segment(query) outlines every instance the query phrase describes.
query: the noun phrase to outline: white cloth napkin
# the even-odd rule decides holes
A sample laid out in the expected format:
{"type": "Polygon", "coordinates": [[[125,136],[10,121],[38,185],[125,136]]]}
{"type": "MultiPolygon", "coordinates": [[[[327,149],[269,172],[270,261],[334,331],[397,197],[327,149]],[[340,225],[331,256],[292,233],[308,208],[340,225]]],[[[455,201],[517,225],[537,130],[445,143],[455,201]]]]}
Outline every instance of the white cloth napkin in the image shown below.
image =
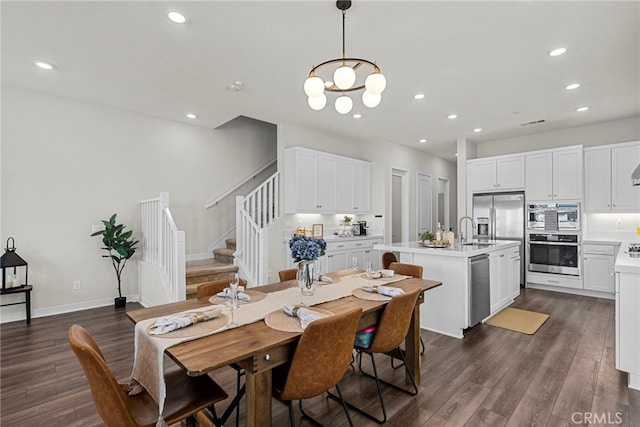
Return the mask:
{"type": "MultiPolygon", "coordinates": [[[[244,292],[238,290],[237,294],[237,298],[240,300],[248,302],[252,300],[251,299],[250,295],[244,292]]],[[[229,288],[225,288],[224,290],[216,294],[216,296],[224,298],[230,297],[230,293],[228,291],[229,288]]]]}
{"type": "Polygon", "coordinates": [[[362,285],[362,289],[368,292],[377,293],[381,294],[386,296],[393,297],[404,294],[404,290],[400,288],[390,286],[378,285],[362,285]]]}
{"type": "Polygon", "coordinates": [[[149,330],[149,334],[154,335],[158,335],[167,333],[190,325],[196,323],[212,319],[218,316],[221,312],[221,308],[216,306],[215,307],[199,312],[192,312],[178,313],[171,315],[158,318],[149,330]]]}
{"type": "Polygon", "coordinates": [[[333,283],[333,280],[329,277],[324,275],[320,275],[318,279],[319,281],[329,283],[333,283]]]}
{"type": "Polygon", "coordinates": [[[290,316],[296,317],[300,320],[301,328],[304,329],[312,322],[316,320],[326,316],[326,315],[310,309],[304,307],[298,306],[284,306],[283,311],[290,316]]]}

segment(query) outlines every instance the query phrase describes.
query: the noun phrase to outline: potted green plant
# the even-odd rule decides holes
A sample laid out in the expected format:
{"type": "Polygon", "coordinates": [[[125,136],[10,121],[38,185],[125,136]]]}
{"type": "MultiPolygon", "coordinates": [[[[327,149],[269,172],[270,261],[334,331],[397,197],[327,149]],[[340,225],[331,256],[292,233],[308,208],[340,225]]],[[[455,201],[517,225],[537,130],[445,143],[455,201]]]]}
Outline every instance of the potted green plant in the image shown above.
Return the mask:
{"type": "Polygon", "coordinates": [[[135,253],[135,246],[139,241],[134,239],[132,231],[123,231],[126,227],[122,224],[116,224],[116,214],[114,213],[109,220],[102,220],[105,229],[91,233],[91,236],[102,236],[103,250],[107,251],[108,255],[101,255],[105,258],[110,258],[114,269],[116,273],[117,281],[118,297],[114,299],[115,308],[121,308],[126,306],[126,297],[123,297],[121,291],[121,275],[126,263],[135,253]]]}

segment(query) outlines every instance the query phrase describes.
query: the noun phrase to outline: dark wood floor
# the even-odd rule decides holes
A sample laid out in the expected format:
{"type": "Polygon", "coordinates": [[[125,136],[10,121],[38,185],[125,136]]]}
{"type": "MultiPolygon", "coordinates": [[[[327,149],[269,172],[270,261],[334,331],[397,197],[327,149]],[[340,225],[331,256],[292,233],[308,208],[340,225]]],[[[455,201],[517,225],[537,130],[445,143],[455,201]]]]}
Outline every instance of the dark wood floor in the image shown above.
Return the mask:
{"type": "MultiPolygon", "coordinates": [[[[533,337],[481,324],[468,331],[464,339],[459,340],[423,331],[426,347],[422,369],[423,383],[417,397],[411,397],[386,387],[384,392],[389,414],[388,426],[528,426],[607,425],[640,426],[640,392],[626,388],[626,375],[615,370],[614,323],[614,301],[527,289],[513,306],[551,314],[549,319],[533,337]]],[[[28,327],[23,321],[1,325],[0,423],[3,427],[78,426],[101,425],[81,369],[66,341],[67,328],[74,323],[82,324],[93,334],[118,378],[124,379],[129,375],[133,357],[133,326],[123,312],[109,307],[37,319],[28,327]]],[[[344,396],[375,411],[374,382],[350,371],[342,382],[344,396]]],[[[347,424],[341,409],[336,402],[320,397],[308,401],[305,405],[327,425],[342,426],[347,424]]],[[[235,371],[224,369],[213,374],[231,396],[235,387],[235,371]]],[[[285,426],[288,422],[286,407],[274,400],[273,426],[285,426]]],[[[386,358],[380,357],[379,364],[387,378],[399,380],[403,370],[392,371],[386,358]]],[[[356,426],[376,425],[354,414],[356,426]]],[[[130,303],[128,309],[140,307],[130,303]]],[[[310,425],[306,420],[298,425],[310,425]]]]}

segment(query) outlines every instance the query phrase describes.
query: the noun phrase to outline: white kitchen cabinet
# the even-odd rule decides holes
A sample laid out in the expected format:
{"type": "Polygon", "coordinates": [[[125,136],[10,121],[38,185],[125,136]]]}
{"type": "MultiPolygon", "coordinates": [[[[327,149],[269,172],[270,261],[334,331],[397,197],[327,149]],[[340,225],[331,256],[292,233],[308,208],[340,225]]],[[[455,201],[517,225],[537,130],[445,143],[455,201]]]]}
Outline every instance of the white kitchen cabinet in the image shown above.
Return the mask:
{"type": "Polygon", "coordinates": [[[352,257],[358,258],[358,269],[365,269],[365,261],[371,261],[373,270],[379,270],[381,265],[379,251],[373,249],[373,245],[382,243],[382,238],[375,238],[357,239],[347,239],[336,241],[328,241],[325,255],[326,259],[326,268],[325,272],[329,272],[352,268],[352,257]]]}
{"type": "Polygon", "coordinates": [[[370,211],[371,189],[371,163],[353,159],[341,158],[338,163],[338,173],[336,193],[337,195],[337,212],[344,212],[365,213],[370,211]]]}
{"type": "Polygon", "coordinates": [[[586,212],[637,212],[640,205],[640,186],[632,186],[630,178],[632,173],[640,162],[640,141],[609,146],[603,146],[585,149],[584,158],[585,206],[586,212]]]}
{"type": "Polygon", "coordinates": [[[509,253],[512,251],[506,250],[492,252],[489,254],[490,270],[490,312],[492,314],[498,311],[508,304],[512,300],[510,288],[510,264],[509,253]]]}
{"type": "Polygon", "coordinates": [[[371,211],[371,163],[369,162],[354,160],[353,162],[354,166],[353,171],[353,199],[352,211],[356,213],[365,213],[371,211]]]}
{"type": "Polygon", "coordinates": [[[604,292],[613,296],[614,290],[614,280],[613,275],[614,271],[615,257],[617,250],[617,246],[612,244],[584,244],[583,249],[583,263],[584,289],[602,292],[604,292]]]}
{"type": "Polygon", "coordinates": [[[336,212],[336,188],[338,159],[330,155],[310,150],[295,148],[287,151],[286,156],[286,163],[287,177],[285,186],[286,192],[285,203],[287,212],[336,212]]]}
{"type": "Polygon", "coordinates": [[[611,155],[611,166],[612,170],[611,189],[612,210],[619,212],[638,212],[640,205],[640,186],[631,186],[631,175],[635,169],[640,163],[640,142],[636,142],[630,145],[612,148],[611,155]]]}
{"type": "Polygon", "coordinates": [[[582,147],[577,148],[559,149],[526,155],[525,171],[526,175],[526,196],[529,201],[560,200],[571,200],[582,199],[583,193],[583,164],[582,147]]]}
{"type": "Polygon", "coordinates": [[[363,161],[298,147],[292,147],[285,150],[285,213],[297,213],[301,212],[314,213],[365,213],[370,211],[371,185],[371,163],[363,161]]]}
{"type": "Polygon", "coordinates": [[[525,188],[525,160],[523,155],[518,156],[511,156],[473,160],[468,161],[468,180],[470,188],[473,192],[511,190],[520,190],[525,188]]]}
{"type": "Polygon", "coordinates": [[[514,248],[516,249],[510,251],[509,256],[509,283],[511,299],[517,298],[520,294],[520,268],[521,258],[519,248],[514,248]]]}

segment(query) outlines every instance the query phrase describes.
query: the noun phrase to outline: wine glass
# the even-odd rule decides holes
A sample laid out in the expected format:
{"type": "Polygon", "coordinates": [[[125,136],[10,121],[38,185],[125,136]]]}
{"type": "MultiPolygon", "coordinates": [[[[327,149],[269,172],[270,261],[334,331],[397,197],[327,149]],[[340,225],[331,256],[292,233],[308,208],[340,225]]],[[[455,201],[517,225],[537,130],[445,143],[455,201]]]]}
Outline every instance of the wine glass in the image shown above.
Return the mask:
{"type": "Polygon", "coordinates": [[[231,328],[239,325],[235,322],[234,315],[235,310],[238,308],[238,282],[239,282],[237,273],[229,273],[229,286],[226,290],[226,305],[229,310],[231,314],[231,321],[227,326],[231,328]]]}
{"type": "Polygon", "coordinates": [[[372,277],[372,265],[371,261],[366,261],[365,264],[366,277],[369,279],[373,278],[372,277]]]}
{"type": "MultiPolygon", "coordinates": [[[[358,266],[358,257],[354,256],[353,258],[352,256],[352,268],[355,270],[357,270],[358,266]]],[[[358,277],[357,272],[354,272],[353,278],[354,276],[354,278],[358,277]]]]}

